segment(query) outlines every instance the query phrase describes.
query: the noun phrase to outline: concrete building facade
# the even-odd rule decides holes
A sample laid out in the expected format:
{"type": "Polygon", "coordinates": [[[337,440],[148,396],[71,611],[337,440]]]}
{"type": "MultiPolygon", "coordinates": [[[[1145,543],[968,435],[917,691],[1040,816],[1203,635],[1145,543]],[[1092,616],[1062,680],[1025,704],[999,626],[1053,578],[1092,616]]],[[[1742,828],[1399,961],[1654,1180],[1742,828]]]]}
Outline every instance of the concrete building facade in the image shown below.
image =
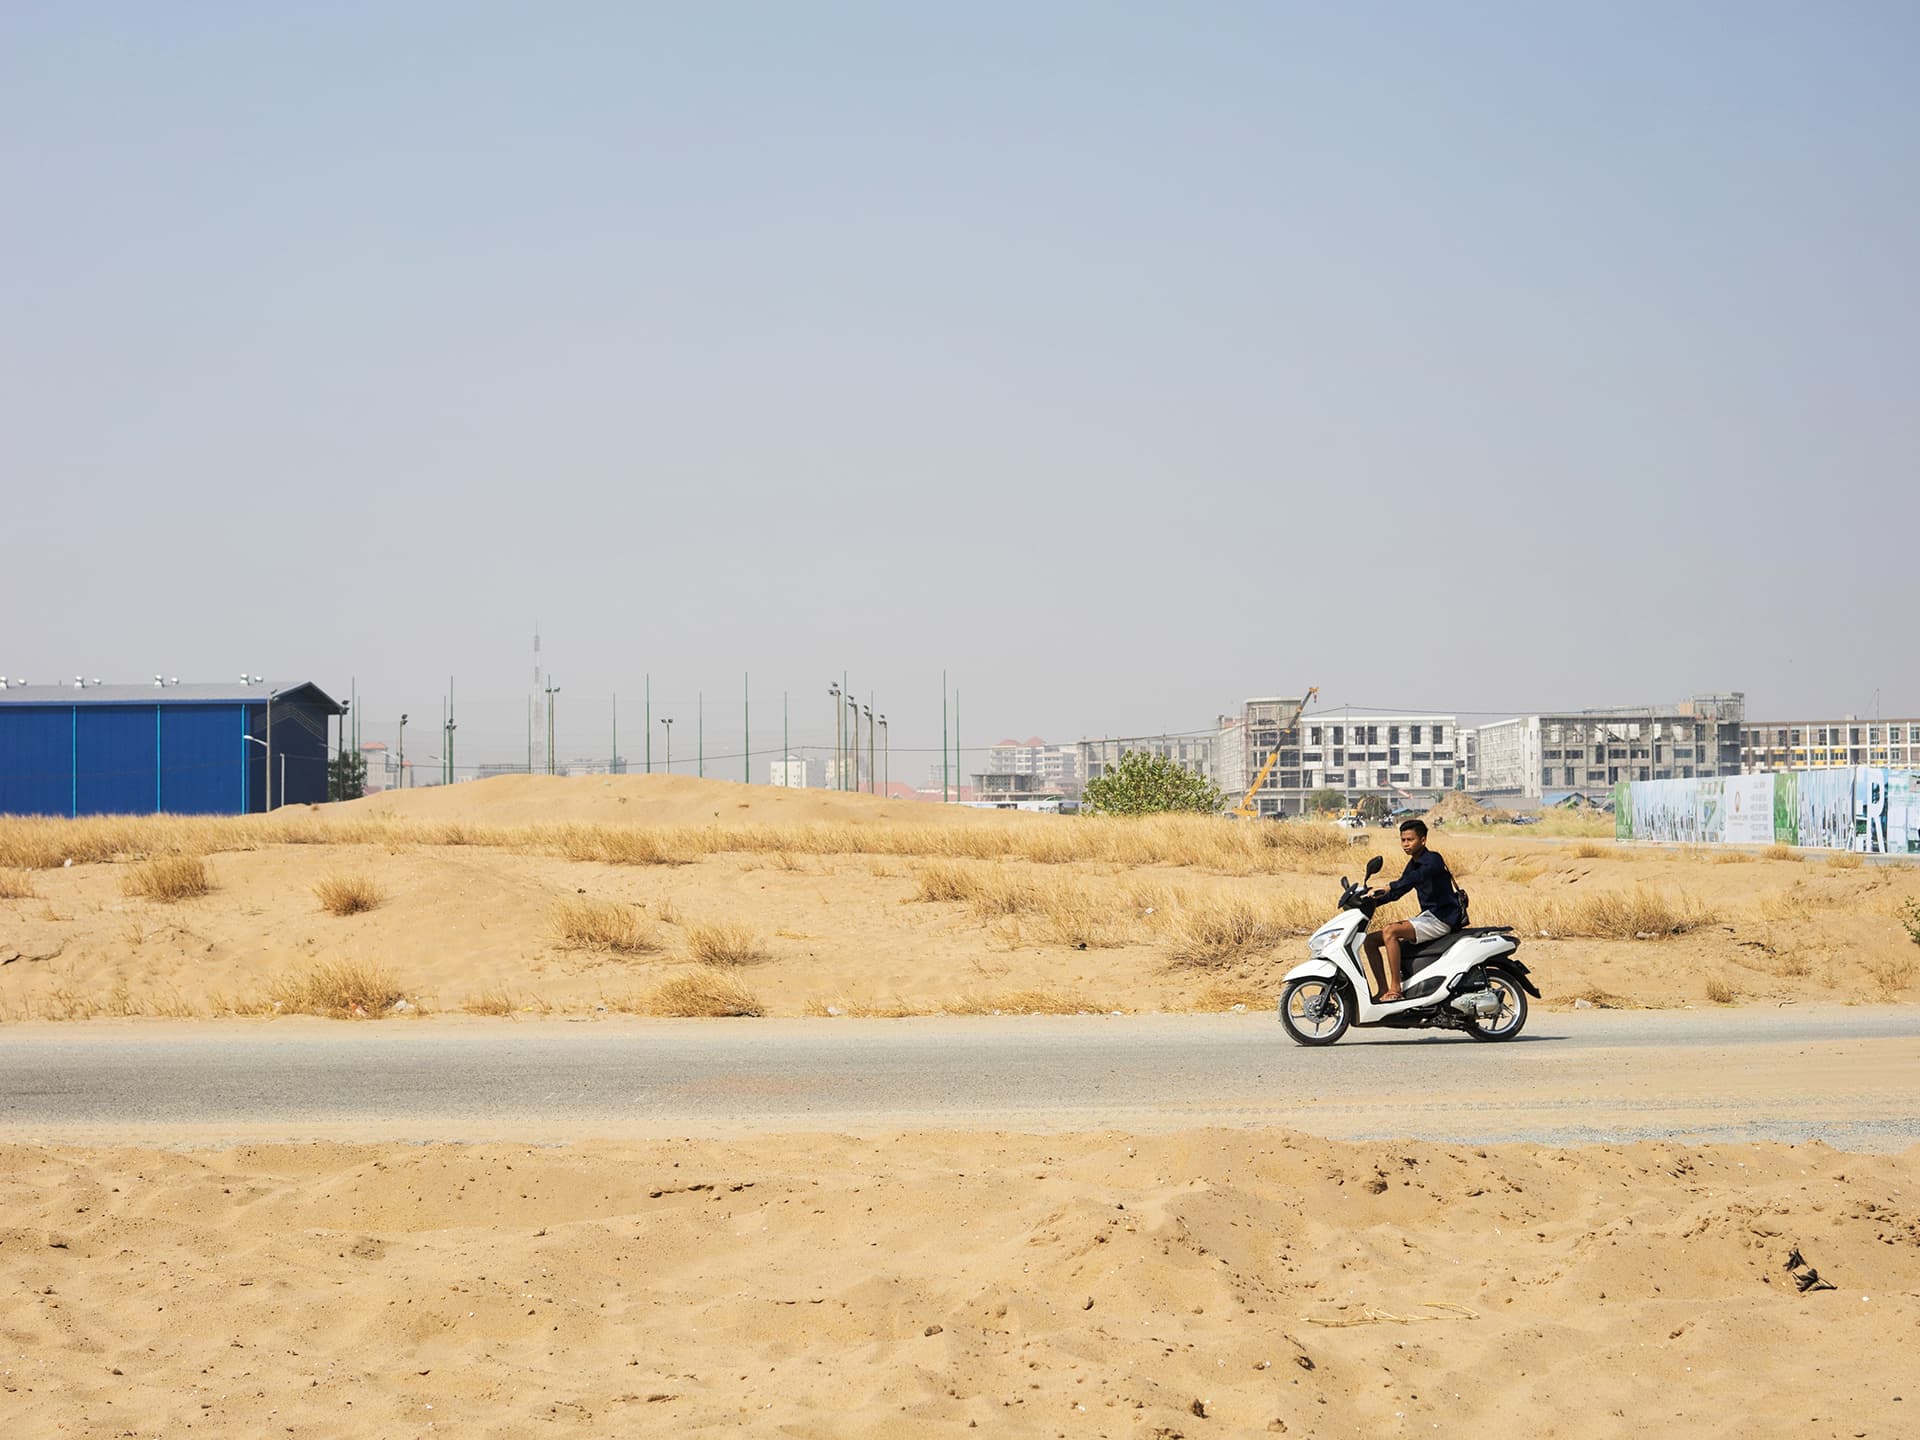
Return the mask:
{"type": "Polygon", "coordinates": [[[985,773],[1000,775],[1031,775],[1068,793],[1077,793],[1082,783],[1079,746],[1064,744],[1049,745],[1036,735],[1025,740],[1005,739],[989,748],[985,773]]]}
{"type": "Polygon", "coordinates": [[[1721,776],[1740,773],[1744,694],[1701,694],[1668,706],[1622,707],[1524,716],[1477,727],[1473,739],[1475,766],[1466,783],[1477,794],[1540,802],[1578,793],[1596,798],[1623,781],[1721,776]]]}
{"type": "Polygon", "coordinates": [[[1741,735],[1741,769],[1748,773],[1796,769],[1865,765],[1920,769],[1920,719],[1862,719],[1852,715],[1837,719],[1757,722],[1743,725],[1741,735]]]}
{"type": "Polygon", "coordinates": [[[1171,734],[1080,740],[1076,745],[1078,767],[1083,785],[1097,779],[1108,769],[1118,764],[1122,756],[1131,752],[1142,752],[1172,761],[1195,774],[1214,780],[1215,735],[1211,733],[1171,734]]]}

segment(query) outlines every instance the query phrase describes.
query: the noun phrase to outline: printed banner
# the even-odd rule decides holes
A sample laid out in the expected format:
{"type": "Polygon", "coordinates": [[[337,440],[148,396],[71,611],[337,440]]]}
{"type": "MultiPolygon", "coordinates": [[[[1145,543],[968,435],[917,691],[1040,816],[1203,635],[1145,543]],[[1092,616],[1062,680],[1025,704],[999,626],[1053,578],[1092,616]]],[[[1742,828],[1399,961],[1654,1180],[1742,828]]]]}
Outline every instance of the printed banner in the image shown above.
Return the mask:
{"type": "Polygon", "coordinates": [[[1735,844],[1771,844],[1775,838],[1774,777],[1771,773],[1724,777],[1724,841],[1735,844]]]}
{"type": "Polygon", "coordinates": [[[1861,766],[1786,771],[1767,774],[1637,782],[1615,788],[1616,837],[1672,843],[1783,844],[1881,854],[1920,854],[1920,772],[1861,766]]]}

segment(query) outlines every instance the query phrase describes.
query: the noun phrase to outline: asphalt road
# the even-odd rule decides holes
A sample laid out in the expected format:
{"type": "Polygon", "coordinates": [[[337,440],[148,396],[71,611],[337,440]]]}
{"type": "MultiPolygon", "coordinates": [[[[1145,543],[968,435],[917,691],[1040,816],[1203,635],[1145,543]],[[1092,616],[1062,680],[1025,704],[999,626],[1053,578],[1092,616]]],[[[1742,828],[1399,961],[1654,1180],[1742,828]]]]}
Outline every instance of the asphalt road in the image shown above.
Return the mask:
{"type": "Polygon", "coordinates": [[[1337,1137],[1588,1143],[1644,1139],[1825,1141],[1849,1149],[1899,1149],[1920,1140],[1920,1009],[1797,1009],[1721,1012],[1535,1012],[1525,1036],[1506,1045],[1392,1032],[1354,1032],[1332,1049],[1306,1050],[1288,1042],[1271,1015],[873,1021],[392,1021],[359,1025],[308,1021],[0,1027],[0,1140],[164,1143],[330,1138],[364,1140],[528,1140],[935,1129],[1164,1130],[1206,1125],[1279,1125],[1337,1137]]]}

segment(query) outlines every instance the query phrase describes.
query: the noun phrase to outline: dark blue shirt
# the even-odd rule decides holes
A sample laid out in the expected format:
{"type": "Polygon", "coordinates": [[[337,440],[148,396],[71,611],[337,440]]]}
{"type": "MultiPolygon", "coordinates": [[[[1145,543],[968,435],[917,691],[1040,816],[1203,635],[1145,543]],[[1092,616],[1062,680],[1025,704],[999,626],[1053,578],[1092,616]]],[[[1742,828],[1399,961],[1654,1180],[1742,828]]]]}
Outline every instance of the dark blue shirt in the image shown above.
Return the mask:
{"type": "Polygon", "coordinates": [[[1388,900],[1398,899],[1410,889],[1415,891],[1422,910],[1429,912],[1451,928],[1458,928],[1462,919],[1454,881],[1442,857],[1432,850],[1425,850],[1410,858],[1401,877],[1387,887],[1386,893],[1388,900]]]}

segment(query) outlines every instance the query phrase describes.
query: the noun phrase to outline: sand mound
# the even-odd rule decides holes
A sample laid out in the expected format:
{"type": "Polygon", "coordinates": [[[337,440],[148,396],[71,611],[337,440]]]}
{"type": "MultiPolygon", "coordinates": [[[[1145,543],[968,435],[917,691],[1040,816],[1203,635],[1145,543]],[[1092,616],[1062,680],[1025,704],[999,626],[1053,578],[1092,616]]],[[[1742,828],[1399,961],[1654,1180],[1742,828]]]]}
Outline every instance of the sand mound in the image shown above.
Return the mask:
{"type": "Polygon", "coordinates": [[[212,1150],[0,1146],[0,1282],[9,1298],[4,1413],[10,1434],[426,1435],[1111,1436],[1519,1437],[1905,1435],[1920,1398],[1900,1341],[1920,1323],[1919,1153],[1869,1157],[1809,1146],[1464,1147],[1391,1142],[1343,1145],[1269,1132],[1208,1130],[1168,1136],[983,1134],[578,1145],[249,1145],[212,1150]],[[1784,1263],[1796,1251],[1840,1288],[1799,1294],[1784,1263]]]}
{"type": "Polygon", "coordinates": [[[506,826],[548,823],[686,825],[849,823],[917,825],[1007,823],[1005,813],[895,800],[863,794],[815,789],[794,789],[664,774],[610,776],[502,776],[456,785],[387,792],[349,803],[322,807],[317,814],[348,821],[376,814],[424,820],[506,826]]]}
{"type": "Polygon", "coordinates": [[[1504,814],[1490,810],[1464,793],[1455,792],[1446,795],[1423,816],[1429,824],[1440,823],[1451,825],[1486,824],[1505,819],[1504,814]]]}

